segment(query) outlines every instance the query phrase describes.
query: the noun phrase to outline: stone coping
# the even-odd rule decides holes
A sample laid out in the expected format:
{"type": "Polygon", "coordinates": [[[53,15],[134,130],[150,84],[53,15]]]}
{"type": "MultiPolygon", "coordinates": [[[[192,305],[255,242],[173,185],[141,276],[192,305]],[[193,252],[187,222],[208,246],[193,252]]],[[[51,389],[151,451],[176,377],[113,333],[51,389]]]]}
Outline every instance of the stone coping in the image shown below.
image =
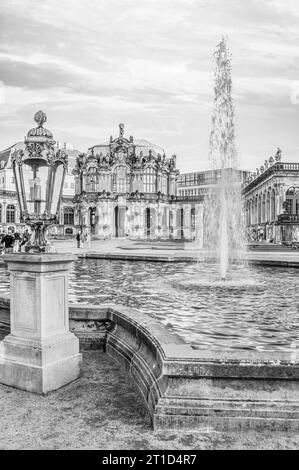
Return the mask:
{"type": "Polygon", "coordinates": [[[3,260],[6,264],[11,262],[16,263],[51,263],[69,261],[74,261],[77,257],[70,253],[11,253],[3,255],[3,260]]]}
{"type": "MultiPolygon", "coordinates": [[[[280,352],[261,352],[242,350],[233,351],[229,350],[225,351],[203,350],[193,348],[189,345],[175,333],[169,331],[163,324],[152,317],[131,308],[116,304],[109,303],[98,306],[80,303],[69,303],[70,319],[75,320],[97,319],[100,320],[108,319],[113,321],[117,324],[121,319],[126,328],[132,326],[148,337],[163,359],[169,363],[173,362],[181,362],[185,363],[190,362],[190,366],[195,364],[224,366],[230,368],[232,372],[236,373],[235,367],[238,366],[243,374],[264,375],[265,371],[265,367],[269,368],[267,376],[271,375],[276,376],[276,371],[279,375],[284,374],[289,377],[290,371],[299,377],[299,352],[298,357],[294,357],[294,353],[280,352]]],[[[194,374],[192,367],[188,373],[194,374]]]]}
{"type": "MultiPolygon", "coordinates": [[[[146,335],[157,349],[164,361],[179,361],[204,364],[230,366],[232,367],[239,366],[248,373],[257,367],[257,372],[263,373],[264,366],[271,368],[273,372],[279,367],[281,372],[281,368],[286,367],[286,371],[299,369],[299,352],[265,351],[259,352],[251,350],[224,350],[220,351],[214,350],[204,350],[195,348],[188,344],[176,334],[170,331],[159,321],[150,316],[128,307],[121,305],[110,303],[101,304],[99,306],[86,303],[69,303],[69,314],[70,320],[78,321],[99,320],[111,320],[117,322],[121,319],[127,328],[131,326],[138,329],[146,335]]],[[[9,323],[9,295],[1,295],[0,300],[0,319],[7,324],[9,323]]]]}
{"type": "Polygon", "coordinates": [[[74,261],[77,257],[72,254],[49,253],[34,253],[32,254],[14,253],[10,254],[4,255],[3,260],[7,263],[8,269],[12,272],[16,271],[23,272],[27,272],[44,273],[53,271],[68,270],[70,263],[74,261]]]}
{"type": "Polygon", "coordinates": [[[85,258],[92,259],[101,259],[114,260],[137,261],[164,262],[196,262],[199,260],[195,257],[185,256],[176,256],[159,254],[144,254],[122,253],[86,253],[85,258]]]}

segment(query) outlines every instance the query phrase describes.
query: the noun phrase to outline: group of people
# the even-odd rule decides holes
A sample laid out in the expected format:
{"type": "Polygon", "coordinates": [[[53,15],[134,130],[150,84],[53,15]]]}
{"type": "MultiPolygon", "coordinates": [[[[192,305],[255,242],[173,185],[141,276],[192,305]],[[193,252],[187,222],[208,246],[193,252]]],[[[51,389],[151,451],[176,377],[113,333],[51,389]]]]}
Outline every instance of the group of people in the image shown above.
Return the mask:
{"type": "Polygon", "coordinates": [[[90,248],[91,244],[91,236],[88,230],[83,232],[79,231],[78,231],[76,236],[77,244],[77,248],[84,248],[84,243],[86,243],[88,248],[90,248]]]}
{"type": "Polygon", "coordinates": [[[7,232],[0,232],[0,254],[24,251],[26,243],[30,240],[31,236],[30,232],[29,232],[28,228],[21,234],[18,230],[14,231],[10,228],[8,228],[7,232]]]}

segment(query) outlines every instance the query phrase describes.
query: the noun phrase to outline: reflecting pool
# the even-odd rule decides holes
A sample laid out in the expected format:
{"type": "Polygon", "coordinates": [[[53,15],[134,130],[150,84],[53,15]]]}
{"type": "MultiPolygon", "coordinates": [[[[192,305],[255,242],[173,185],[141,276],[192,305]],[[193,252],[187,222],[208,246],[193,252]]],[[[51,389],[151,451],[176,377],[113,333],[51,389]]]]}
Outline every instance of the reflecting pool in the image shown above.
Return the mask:
{"type": "MultiPolygon", "coordinates": [[[[293,351],[299,347],[299,295],[297,286],[299,273],[297,269],[258,267],[250,268],[235,267],[228,277],[227,281],[219,281],[219,271],[217,265],[209,264],[134,262],[111,260],[80,260],[73,264],[70,274],[70,301],[97,304],[112,302],[135,308],[158,319],[170,329],[198,349],[222,350],[293,351]]],[[[9,279],[7,273],[2,269],[0,273],[0,293],[8,293],[9,279]]]]}

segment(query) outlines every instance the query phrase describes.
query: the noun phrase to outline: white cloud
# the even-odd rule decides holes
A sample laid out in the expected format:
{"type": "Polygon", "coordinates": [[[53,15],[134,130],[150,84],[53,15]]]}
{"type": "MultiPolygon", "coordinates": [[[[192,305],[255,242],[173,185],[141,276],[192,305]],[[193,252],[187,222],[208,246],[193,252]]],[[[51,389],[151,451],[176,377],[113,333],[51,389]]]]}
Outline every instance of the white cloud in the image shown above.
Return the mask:
{"type": "Polygon", "coordinates": [[[122,119],[139,132],[161,138],[163,146],[183,155],[180,161],[187,171],[189,165],[203,165],[208,153],[207,146],[213,95],[212,70],[212,51],[223,34],[228,34],[233,56],[233,91],[236,103],[238,147],[256,165],[259,151],[264,151],[273,139],[273,127],[279,130],[279,140],[291,149],[299,148],[299,135],[293,122],[298,98],[298,28],[299,2],[287,0],[250,0],[243,2],[232,0],[133,0],[48,0],[1,0],[0,25],[0,59],[2,67],[0,78],[7,83],[0,91],[0,132],[3,139],[14,141],[21,124],[26,132],[36,107],[42,107],[51,114],[52,127],[58,134],[60,129],[75,139],[81,149],[86,147],[97,129],[101,135],[115,126],[115,120],[122,119]],[[6,122],[18,124],[8,126],[6,122]],[[248,132],[248,126],[255,132],[248,132]]]}
{"type": "Polygon", "coordinates": [[[5,88],[4,81],[3,83],[0,79],[0,105],[4,104],[5,102],[5,96],[6,96],[5,92],[5,88]]]}
{"type": "Polygon", "coordinates": [[[267,4],[273,7],[280,13],[288,12],[295,16],[299,16],[299,7],[298,0],[268,0],[270,1],[265,0],[267,4]]]}

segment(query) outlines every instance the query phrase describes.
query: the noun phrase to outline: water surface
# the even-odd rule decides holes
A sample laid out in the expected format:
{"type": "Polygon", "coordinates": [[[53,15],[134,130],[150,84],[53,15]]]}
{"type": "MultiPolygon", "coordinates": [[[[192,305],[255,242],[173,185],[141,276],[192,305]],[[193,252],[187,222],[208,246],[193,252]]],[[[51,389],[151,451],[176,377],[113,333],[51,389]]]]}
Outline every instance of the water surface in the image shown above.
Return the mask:
{"type": "MultiPolygon", "coordinates": [[[[159,320],[189,343],[198,349],[223,350],[238,350],[279,351],[292,352],[299,347],[299,317],[298,270],[268,267],[257,267],[249,269],[235,268],[230,274],[227,282],[219,281],[218,266],[210,264],[141,262],[133,262],[114,260],[80,260],[73,264],[70,274],[70,301],[98,304],[112,302],[135,308],[159,320]]],[[[9,278],[3,268],[0,272],[0,293],[8,293],[9,278]]]]}

